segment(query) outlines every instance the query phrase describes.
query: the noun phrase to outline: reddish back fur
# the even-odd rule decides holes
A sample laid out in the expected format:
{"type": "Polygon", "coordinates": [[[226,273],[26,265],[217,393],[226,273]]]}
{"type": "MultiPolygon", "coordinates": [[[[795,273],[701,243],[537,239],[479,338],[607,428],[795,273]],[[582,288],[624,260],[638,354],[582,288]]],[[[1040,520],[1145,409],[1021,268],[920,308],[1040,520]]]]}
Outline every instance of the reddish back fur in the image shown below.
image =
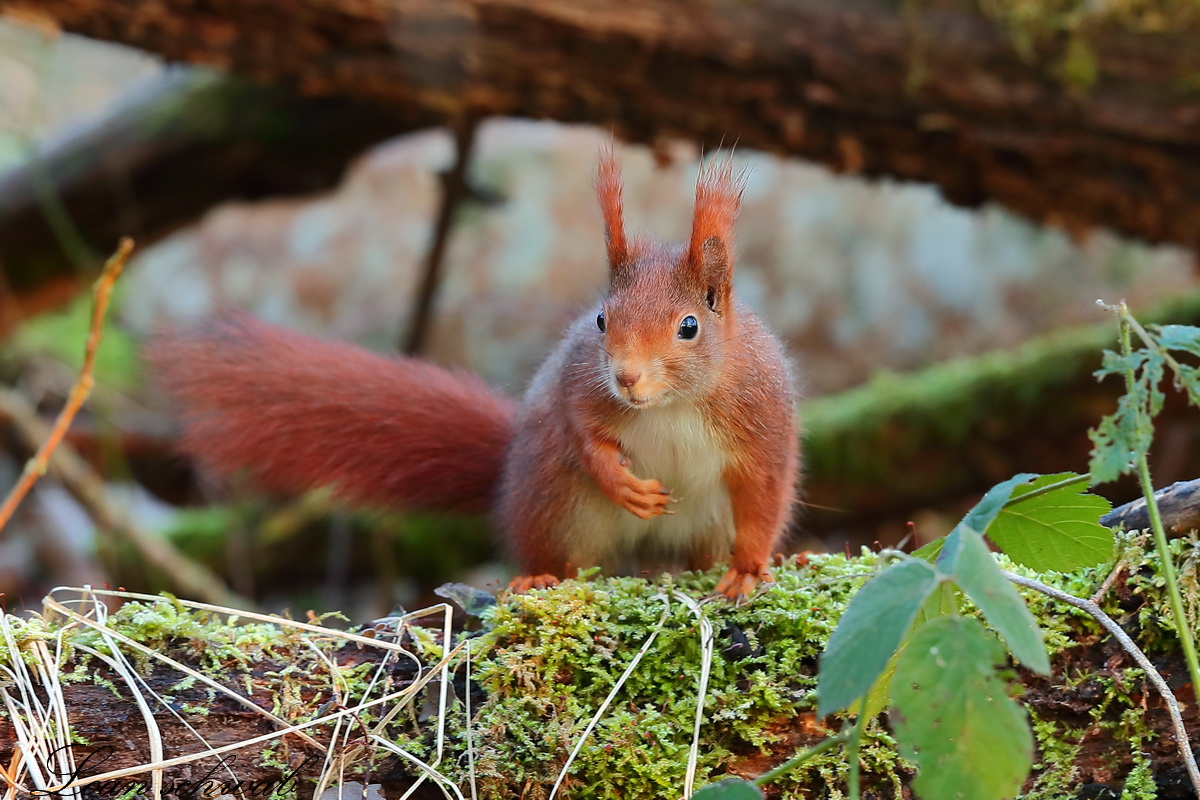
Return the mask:
{"type": "Polygon", "coordinates": [[[245,470],[259,486],[270,491],[293,492],[329,485],[347,501],[379,506],[478,513],[490,510],[505,451],[512,437],[514,406],[509,399],[492,392],[480,379],[412,359],[381,357],[350,345],[320,341],[228,311],[197,326],[166,331],[154,340],[147,355],[159,378],[179,403],[187,421],[182,447],[205,468],[224,476],[245,470]]]}

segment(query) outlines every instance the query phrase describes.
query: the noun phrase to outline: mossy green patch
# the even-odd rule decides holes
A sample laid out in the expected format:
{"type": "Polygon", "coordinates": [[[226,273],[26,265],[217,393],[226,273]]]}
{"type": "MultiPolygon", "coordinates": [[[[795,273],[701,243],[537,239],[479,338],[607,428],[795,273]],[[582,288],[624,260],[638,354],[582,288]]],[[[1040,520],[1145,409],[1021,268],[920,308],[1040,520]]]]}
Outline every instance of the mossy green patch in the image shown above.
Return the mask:
{"type": "MultiPolygon", "coordinates": [[[[838,476],[839,481],[869,484],[887,480],[891,494],[904,496],[906,475],[922,482],[914,489],[927,493],[931,477],[926,471],[908,469],[905,465],[927,462],[930,453],[958,453],[986,428],[1028,414],[1054,400],[1059,416],[1075,415],[1082,427],[1094,423],[1094,408],[1063,408],[1063,393],[1075,382],[1088,378],[1101,365],[1100,351],[1116,343],[1117,325],[1108,322],[1060,330],[1005,351],[948,360],[911,373],[883,371],[857,388],[802,403],[798,412],[804,428],[805,471],[816,476],[838,476]]],[[[1142,315],[1147,324],[1166,321],[1189,323],[1200,320],[1200,293],[1160,304],[1142,315]]],[[[959,486],[971,485],[972,477],[955,462],[935,480],[943,496],[950,496],[959,486]]]]}
{"type": "MultiPolygon", "coordinates": [[[[719,570],[652,579],[587,577],[544,591],[503,595],[483,613],[483,630],[459,635],[471,637],[471,687],[463,683],[465,664],[458,663],[444,751],[437,769],[465,788],[469,785],[467,742],[471,742],[478,796],[546,798],[573,748],[580,745],[560,798],[677,798],[682,787],[694,730],[704,626],[688,598],[700,599],[712,592],[719,570]],[[616,682],[652,635],[644,656],[622,686],[616,682]],[[614,689],[613,700],[585,740],[583,733],[614,689]],[[463,699],[472,696],[472,722],[467,726],[463,699]]],[[[755,776],[839,730],[845,719],[818,720],[814,713],[817,660],[851,596],[878,567],[879,555],[865,551],[855,557],[820,555],[775,569],[775,579],[741,607],[719,600],[699,603],[700,613],[716,634],[699,740],[697,785],[733,775],[755,776]]],[[[293,630],[185,608],[170,597],[156,603],[128,603],[108,618],[109,628],[242,687],[274,713],[291,720],[310,719],[383,688],[375,664],[355,656],[331,675],[328,662],[293,630]]],[[[1041,596],[1023,592],[1044,631],[1057,669],[1046,690],[1081,710],[1073,719],[1031,719],[1040,754],[1025,800],[1052,800],[1079,783],[1080,741],[1103,730],[1118,743],[1102,768],[1122,780],[1128,800],[1153,797],[1154,766],[1143,751],[1157,734],[1143,708],[1144,680],[1139,671],[1078,655],[1103,646],[1104,637],[1093,619],[1041,596]]],[[[1144,535],[1121,535],[1116,560],[1126,575],[1101,599],[1104,607],[1151,652],[1167,656],[1177,650],[1166,614],[1156,559],[1147,555],[1144,535]]],[[[873,796],[901,798],[911,774],[886,726],[875,720],[865,731],[860,760],[873,796]]],[[[845,750],[835,747],[772,784],[773,797],[840,798],[846,793],[845,750]]],[[[388,724],[389,736],[413,755],[432,761],[437,757],[433,731],[440,685],[434,684],[388,724]]],[[[68,682],[108,680],[86,666],[80,645],[106,650],[98,632],[75,628],[65,638],[63,673],[68,682]]],[[[1184,574],[1189,613],[1197,618],[1196,540],[1173,540],[1172,553],[1184,574]]],[[[1041,578],[1077,596],[1090,596],[1109,574],[1107,566],[1041,578]]],[[[52,641],[62,620],[9,618],[13,641],[52,641]]],[[[176,678],[164,691],[177,697],[181,713],[203,714],[205,703],[198,684],[176,678]]],[[[404,639],[427,666],[444,650],[433,630],[416,630],[404,639]]],[[[356,715],[355,725],[370,726],[388,712],[383,707],[356,715]]],[[[281,753],[268,747],[261,763],[283,763],[281,753]]],[[[404,679],[396,663],[383,683],[404,679]]]]}
{"type": "MultiPolygon", "coordinates": [[[[1167,0],[1111,0],[1102,4],[1084,0],[990,0],[980,5],[985,13],[1005,27],[1018,53],[1027,60],[1049,64],[1049,71],[1068,88],[1085,91],[1099,82],[1103,69],[1100,56],[1096,51],[1096,42],[1113,33],[1120,33],[1159,37],[1180,37],[1200,30],[1200,4],[1189,0],[1174,3],[1167,0]]],[[[1175,63],[1177,86],[1167,90],[1180,91],[1183,81],[1197,65],[1188,48],[1178,48],[1183,63],[1175,63]]]]}
{"type": "MultiPolygon", "coordinates": [[[[683,783],[697,705],[702,628],[692,610],[675,593],[701,598],[713,590],[719,571],[656,579],[610,578],[565,582],[555,589],[506,596],[484,616],[488,629],[472,645],[482,655],[472,674],[488,695],[475,720],[476,773],[484,796],[502,796],[554,784],[572,748],[625,669],[652,633],[655,640],[584,744],[569,771],[571,797],[672,797],[683,783]]],[[[831,733],[814,715],[817,659],[850,597],[874,569],[873,554],[851,559],[838,555],[814,556],[807,566],[777,569],[777,580],[740,608],[719,600],[700,606],[716,633],[715,652],[705,700],[697,776],[700,783],[719,779],[739,763],[788,754],[831,733]],[[807,717],[807,742],[795,741],[796,717],[807,717]]],[[[872,728],[863,743],[863,763],[874,782],[899,788],[905,770],[886,731],[872,728]]],[[[793,797],[818,774],[835,786],[844,785],[845,754],[832,753],[807,764],[780,784],[786,797],[793,797]]]]}

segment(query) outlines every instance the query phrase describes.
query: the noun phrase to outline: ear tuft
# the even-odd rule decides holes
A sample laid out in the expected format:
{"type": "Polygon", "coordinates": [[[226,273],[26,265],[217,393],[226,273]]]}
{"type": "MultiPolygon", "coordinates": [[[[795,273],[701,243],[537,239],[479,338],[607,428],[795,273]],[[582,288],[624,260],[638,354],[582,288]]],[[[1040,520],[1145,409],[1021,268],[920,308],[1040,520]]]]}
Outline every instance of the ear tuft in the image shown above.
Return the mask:
{"type": "Polygon", "coordinates": [[[601,150],[595,186],[605,225],[605,234],[610,268],[615,271],[624,267],[629,259],[629,250],[623,224],[623,206],[620,162],[611,143],[601,150]]]}
{"type": "Polygon", "coordinates": [[[734,173],[731,156],[718,161],[711,161],[702,167],[697,184],[692,232],[683,264],[688,281],[705,292],[706,303],[711,310],[723,315],[729,304],[731,295],[733,266],[732,243],[732,230],[739,209],[744,188],[744,175],[734,173]]]}
{"type": "Polygon", "coordinates": [[[696,266],[704,262],[705,249],[712,246],[709,241],[715,237],[722,244],[727,257],[730,252],[732,243],[732,229],[738,213],[744,188],[744,173],[734,173],[731,155],[719,160],[712,160],[702,167],[697,183],[692,232],[688,250],[689,261],[696,266]]]}

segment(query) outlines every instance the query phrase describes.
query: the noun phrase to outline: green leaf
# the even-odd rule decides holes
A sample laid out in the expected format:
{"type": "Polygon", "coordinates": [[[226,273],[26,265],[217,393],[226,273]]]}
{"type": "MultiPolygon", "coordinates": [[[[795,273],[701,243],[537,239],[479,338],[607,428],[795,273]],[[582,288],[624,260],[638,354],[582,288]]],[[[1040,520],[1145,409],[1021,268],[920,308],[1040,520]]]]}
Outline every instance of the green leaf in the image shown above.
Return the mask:
{"type": "Polygon", "coordinates": [[[1007,555],[1015,561],[1034,570],[1066,572],[1105,563],[1113,557],[1115,537],[1112,531],[1099,523],[1099,518],[1111,510],[1111,503],[1106,499],[1086,492],[1080,484],[1047,492],[1025,500],[1020,499],[1033,491],[1075,476],[1072,472],[1038,477],[1031,484],[1015,487],[1008,507],[1003,508],[986,532],[987,536],[1007,555]]]}
{"type": "MultiPolygon", "coordinates": [[[[959,613],[959,599],[960,591],[951,581],[940,581],[924,601],[914,620],[912,630],[930,620],[945,615],[953,615],[959,613]]],[[[864,714],[868,719],[872,719],[886,709],[891,703],[890,689],[896,663],[906,644],[906,640],[902,640],[897,651],[888,661],[883,672],[873,685],[867,695],[867,702],[864,714]]],[[[934,541],[940,543],[945,538],[934,541]]]]}
{"type": "Polygon", "coordinates": [[[1021,473],[992,487],[976,505],[967,514],[959,524],[981,534],[986,533],[990,525],[1019,487],[1028,483],[1037,476],[1031,473],[1021,473]]]}
{"type": "MultiPolygon", "coordinates": [[[[1156,332],[1159,344],[1166,349],[1185,352],[1200,357],[1200,328],[1192,326],[1178,325],[1150,326],[1156,332]]],[[[1191,402],[1200,406],[1200,382],[1197,369],[1186,364],[1178,364],[1174,367],[1176,371],[1176,385],[1182,387],[1187,393],[1191,402]]]]}
{"type": "Polygon", "coordinates": [[[1161,409],[1165,397],[1159,386],[1163,378],[1165,361],[1162,352],[1143,350],[1121,357],[1106,350],[1104,366],[1096,375],[1135,373],[1133,382],[1120,398],[1116,412],[1103,418],[1098,426],[1088,433],[1094,444],[1089,467],[1093,485],[1108,482],[1128,471],[1133,461],[1148,452],[1153,438],[1153,418],[1161,409]]]}
{"type": "Polygon", "coordinates": [[[822,716],[845,708],[868,692],[884,670],[926,598],[937,584],[939,578],[938,571],[922,560],[910,559],[886,568],[864,585],[853,597],[821,656],[818,680],[818,715],[822,716]]]}
{"type": "Polygon", "coordinates": [[[887,662],[883,671],[871,687],[866,696],[866,704],[862,711],[867,720],[873,719],[885,710],[890,704],[891,697],[890,693],[891,683],[899,653],[903,651],[904,646],[902,642],[898,649],[887,662]]]}
{"type": "Polygon", "coordinates": [[[1200,405],[1200,369],[1182,363],[1177,370],[1177,381],[1187,392],[1190,400],[1193,404],[1200,405]]]}
{"type": "Polygon", "coordinates": [[[708,785],[703,787],[691,795],[692,800],[762,800],[763,794],[752,782],[738,778],[727,778],[717,783],[708,785]]]}
{"type": "Polygon", "coordinates": [[[984,496],[964,517],[945,539],[943,545],[937,555],[936,564],[939,569],[948,574],[953,572],[963,529],[981,534],[985,532],[1003,508],[1018,486],[1028,482],[1037,476],[1031,473],[1021,473],[991,488],[984,496]]]}
{"type": "Polygon", "coordinates": [[[1133,351],[1127,355],[1108,350],[1105,350],[1102,355],[1102,367],[1093,374],[1099,379],[1113,374],[1124,379],[1128,371],[1136,371],[1142,368],[1149,357],[1149,352],[1141,350],[1133,351]]]}
{"type": "Polygon", "coordinates": [[[910,554],[912,557],[921,559],[932,565],[936,563],[945,544],[946,537],[940,537],[927,543],[910,554]]]}
{"type": "Polygon", "coordinates": [[[940,616],[958,614],[960,610],[959,591],[951,581],[942,581],[925,601],[916,619],[917,626],[940,616]]]}
{"type": "Polygon", "coordinates": [[[1033,743],[1023,708],[1008,696],[1005,683],[993,668],[1003,657],[999,643],[977,620],[967,617],[940,617],[917,629],[898,661],[893,681],[894,712],[893,722],[902,754],[919,766],[913,789],[922,800],[1002,800],[1016,796],[1032,765],[1033,743]]]}
{"type": "Polygon", "coordinates": [[[1049,675],[1050,665],[1041,630],[1024,601],[1010,582],[1005,579],[994,557],[988,550],[981,537],[971,532],[964,532],[954,575],[956,582],[980,610],[985,618],[1002,636],[1013,655],[1028,668],[1040,674],[1049,675]]]}
{"type": "Polygon", "coordinates": [[[1192,326],[1180,325],[1151,326],[1156,332],[1159,343],[1165,348],[1172,350],[1187,352],[1194,355],[1200,356],[1200,328],[1192,326]]]}

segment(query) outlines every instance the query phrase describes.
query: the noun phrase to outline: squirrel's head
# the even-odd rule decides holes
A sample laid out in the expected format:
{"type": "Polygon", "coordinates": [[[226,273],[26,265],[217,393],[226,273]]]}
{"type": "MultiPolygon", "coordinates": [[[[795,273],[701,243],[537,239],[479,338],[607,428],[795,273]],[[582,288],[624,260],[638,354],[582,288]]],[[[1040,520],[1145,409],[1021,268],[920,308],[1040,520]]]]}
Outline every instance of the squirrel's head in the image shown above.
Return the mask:
{"type": "Polygon", "coordinates": [[[703,165],[698,179],[691,237],[685,246],[663,245],[641,237],[629,239],[624,231],[620,166],[612,150],[602,154],[596,187],[604,219],[610,274],[610,290],[596,319],[607,383],[615,396],[631,407],[644,408],[706,393],[716,385],[724,346],[733,334],[732,279],[733,270],[732,229],[739,207],[743,188],[742,177],[734,173],[729,157],[703,165]]]}

